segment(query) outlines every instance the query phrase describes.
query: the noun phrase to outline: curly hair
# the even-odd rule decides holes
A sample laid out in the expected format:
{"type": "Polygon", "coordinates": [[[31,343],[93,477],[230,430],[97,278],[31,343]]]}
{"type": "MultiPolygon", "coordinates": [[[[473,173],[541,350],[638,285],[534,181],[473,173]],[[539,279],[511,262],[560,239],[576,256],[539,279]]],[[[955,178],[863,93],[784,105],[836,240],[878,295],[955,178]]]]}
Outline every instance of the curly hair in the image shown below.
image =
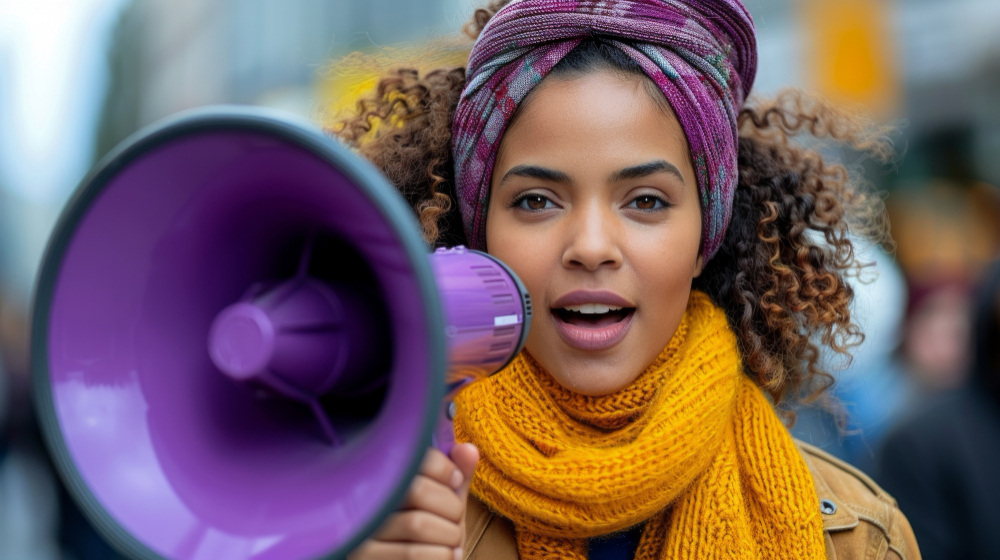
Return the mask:
{"type": "Polygon", "coordinates": [[[886,129],[873,126],[867,119],[836,108],[819,98],[798,90],[786,90],[770,100],[756,100],[740,111],[739,176],[730,223],[720,249],[694,284],[724,309],[737,334],[746,370],[778,405],[792,396],[808,403],[820,399],[830,408],[828,389],[835,380],[821,365],[821,345],[850,361],[850,350],[865,339],[861,328],[851,320],[850,305],[855,294],[847,279],[867,265],[857,259],[855,244],[861,240],[892,247],[883,200],[867,191],[863,182],[854,180],[843,165],[829,163],[816,151],[794,143],[794,136],[805,133],[817,139],[831,139],[884,161],[893,153],[885,137],[886,129]]]}
{"type": "MultiPolygon", "coordinates": [[[[721,248],[692,286],[707,293],[725,311],[738,339],[745,371],[777,404],[820,401],[827,409],[836,410],[827,390],[835,380],[822,366],[822,346],[850,361],[850,350],[865,338],[859,326],[851,320],[850,306],[854,295],[848,280],[866,265],[857,259],[855,245],[859,240],[891,245],[883,201],[853,177],[843,165],[826,162],[817,150],[799,141],[801,137],[835,142],[884,161],[893,154],[885,132],[862,115],[837,108],[818,97],[799,90],[785,90],[772,99],[755,99],[748,102],[739,115],[739,173],[732,218],[721,248]]],[[[331,131],[378,166],[401,191],[416,212],[428,243],[439,247],[464,243],[462,224],[455,205],[451,149],[451,122],[464,82],[464,67],[433,70],[422,75],[414,69],[398,68],[383,76],[374,93],[358,102],[355,114],[340,121],[331,131]]],[[[493,0],[486,8],[478,10],[464,30],[475,39],[492,15],[510,0],[493,0]]],[[[611,62],[619,70],[643,75],[640,69],[621,66],[622,58],[611,56],[611,62]]],[[[569,71],[587,70],[587,65],[577,60],[569,71]]],[[[607,67],[608,56],[594,67],[607,67]]]]}

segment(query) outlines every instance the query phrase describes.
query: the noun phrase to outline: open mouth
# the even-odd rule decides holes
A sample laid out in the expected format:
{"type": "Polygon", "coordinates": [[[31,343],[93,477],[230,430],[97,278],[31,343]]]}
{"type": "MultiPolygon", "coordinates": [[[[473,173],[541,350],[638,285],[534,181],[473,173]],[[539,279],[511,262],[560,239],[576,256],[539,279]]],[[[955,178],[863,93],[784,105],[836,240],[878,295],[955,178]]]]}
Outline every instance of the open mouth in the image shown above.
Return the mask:
{"type": "Polygon", "coordinates": [[[625,307],[616,307],[598,304],[586,304],[578,306],[570,306],[559,308],[553,308],[552,312],[559,321],[582,328],[601,329],[623,321],[635,312],[635,308],[625,307]]]}
{"type": "Polygon", "coordinates": [[[637,314],[637,307],[624,297],[609,291],[601,290],[577,290],[558,297],[550,308],[555,329],[563,341],[572,348],[587,352],[593,352],[610,350],[625,339],[637,314]]]}

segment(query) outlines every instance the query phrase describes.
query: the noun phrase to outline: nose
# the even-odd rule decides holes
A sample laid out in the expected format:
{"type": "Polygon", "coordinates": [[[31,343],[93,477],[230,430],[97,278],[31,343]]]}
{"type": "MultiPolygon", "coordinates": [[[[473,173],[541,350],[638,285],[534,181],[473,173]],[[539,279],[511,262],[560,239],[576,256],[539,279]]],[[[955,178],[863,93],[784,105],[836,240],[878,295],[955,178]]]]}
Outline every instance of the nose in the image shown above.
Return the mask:
{"type": "Polygon", "coordinates": [[[567,268],[596,271],[603,267],[614,269],[621,266],[623,259],[620,243],[620,224],[611,208],[602,208],[601,204],[594,203],[574,208],[567,220],[568,227],[565,231],[567,237],[563,257],[563,266],[567,268]]]}

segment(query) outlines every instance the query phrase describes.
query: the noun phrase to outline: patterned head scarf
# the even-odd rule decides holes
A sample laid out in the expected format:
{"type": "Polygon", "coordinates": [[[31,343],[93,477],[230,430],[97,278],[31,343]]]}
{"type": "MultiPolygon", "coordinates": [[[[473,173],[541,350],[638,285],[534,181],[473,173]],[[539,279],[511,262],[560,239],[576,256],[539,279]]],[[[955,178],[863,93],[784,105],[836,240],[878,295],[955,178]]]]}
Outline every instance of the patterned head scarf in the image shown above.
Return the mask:
{"type": "Polygon", "coordinates": [[[500,141],[511,118],[521,101],[566,55],[587,38],[597,36],[625,52],[656,83],[675,112],[686,135],[697,178],[703,216],[702,254],[707,262],[718,250],[729,222],[737,179],[737,117],[754,79],[757,60],[755,30],[751,16],[739,0],[515,0],[493,15],[471,51],[467,72],[467,81],[453,120],[453,143],[457,196],[468,243],[474,248],[485,249],[485,226],[492,172],[500,141]]]}

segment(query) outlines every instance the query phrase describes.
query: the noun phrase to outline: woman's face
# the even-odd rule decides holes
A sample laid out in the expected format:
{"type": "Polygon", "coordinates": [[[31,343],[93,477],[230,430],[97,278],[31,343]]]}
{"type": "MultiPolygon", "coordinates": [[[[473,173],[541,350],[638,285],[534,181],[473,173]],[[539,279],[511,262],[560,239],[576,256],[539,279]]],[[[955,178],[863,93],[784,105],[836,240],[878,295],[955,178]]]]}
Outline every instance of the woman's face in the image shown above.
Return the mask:
{"type": "Polygon", "coordinates": [[[679,324],[687,304],[693,278],[701,273],[700,240],[702,225],[698,191],[685,136],[675,115],[651,96],[641,79],[601,71],[580,77],[544,79],[503,137],[493,172],[486,233],[488,251],[514,268],[533,298],[535,313],[526,349],[562,386],[584,395],[604,395],[618,391],[632,382],[663,351],[679,324]]]}

